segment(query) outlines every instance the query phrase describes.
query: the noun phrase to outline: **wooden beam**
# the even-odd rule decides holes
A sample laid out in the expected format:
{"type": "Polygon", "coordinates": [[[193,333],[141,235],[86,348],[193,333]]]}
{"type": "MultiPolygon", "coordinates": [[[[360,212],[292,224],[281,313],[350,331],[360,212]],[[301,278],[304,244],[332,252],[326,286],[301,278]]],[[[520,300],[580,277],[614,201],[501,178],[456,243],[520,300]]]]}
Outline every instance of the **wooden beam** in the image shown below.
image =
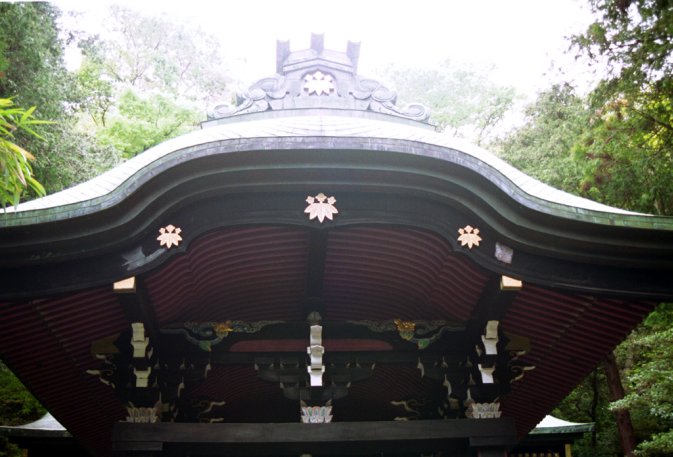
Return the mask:
{"type": "Polygon", "coordinates": [[[303,311],[306,316],[310,313],[314,311],[324,315],[323,291],[325,264],[327,247],[328,233],[326,230],[309,230],[309,240],[307,264],[307,272],[306,295],[303,305],[303,311]]]}
{"type": "Polygon", "coordinates": [[[136,280],[135,276],[133,276],[113,283],[113,289],[115,293],[136,293],[136,280]]]}
{"type": "MultiPolygon", "coordinates": [[[[391,321],[383,321],[388,326],[384,332],[373,327],[374,321],[368,326],[366,321],[360,322],[323,322],[322,336],[326,346],[330,345],[330,351],[342,352],[355,350],[358,344],[357,340],[372,341],[378,348],[371,351],[386,350],[418,352],[418,343],[404,339],[391,321]],[[337,349],[333,345],[339,345],[340,342],[346,344],[337,349]],[[355,345],[350,350],[348,347],[348,341],[355,345]]],[[[310,325],[306,322],[289,321],[265,324],[256,331],[249,333],[233,331],[225,338],[212,345],[212,353],[233,352],[279,352],[276,346],[278,341],[284,341],[298,345],[298,351],[304,354],[310,325]],[[241,346],[249,348],[252,342],[258,348],[243,350],[241,346]]],[[[469,346],[465,341],[465,324],[446,321],[444,326],[434,328],[430,331],[426,332],[421,336],[428,338],[440,331],[440,337],[424,349],[422,353],[462,353],[469,346]]],[[[197,348],[196,340],[210,340],[211,336],[201,336],[188,328],[184,322],[165,327],[160,330],[162,340],[173,347],[197,348]]],[[[417,321],[417,328],[424,327],[422,321],[417,321]]],[[[253,321],[249,324],[257,325],[253,321]]]]}
{"type": "Polygon", "coordinates": [[[135,277],[131,277],[118,281],[113,284],[113,290],[117,294],[119,302],[129,323],[139,322],[143,323],[154,347],[158,348],[160,337],[153,308],[150,301],[146,290],[139,279],[135,277]]]}
{"type": "Polygon", "coordinates": [[[520,290],[523,286],[523,281],[503,275],[500,281],[500,289],[503,291],[516,291],[520,290]]]}
{"type": "Polygon", "coordinates": [[[336,422],[324,424],[278,423],[231,423],[217,424],[171,423],[138,424],[120,422],[115,424],[113,435],[113,451],[118,455],[139,455],[145,453],[162,453],[166,455],[188,454],[204,456],[215,455],[246,456],[315,454],[320,455],[354,455],[372,453],[429,452],[441,450],[445,456],[466,456],[469,449],[494,448],[505,449],[515,444],[515,426],[512,418],[470,420],[466,419],[444,420],[367,422],[336,422]]]}
{"type": "Polygon", "coordinates": [[[492,275],[490,279],[485,286],[475,309],[473,317],[483,325],[488,321],[493,320],[501,321],[506,313],[508,307],[513,301],[519,289],[514,279],[504,276],[496,275],[492,275]]]}
{"type": "MultiPolygon", "coordinates": [[[[325,364],[343,364],[358,361],[362,364],[388,364],[417,366],[419,359],[424,360],[442,362],[442,357],[445,363],[457,365],[464,362],[465,353],[422,353],[407,351],[364,351],[360,352],[331,352],[324,355],[325,364]]],[[[210,359],[212,364],[221,365],[253,365],[257,360],[266,359],[275,361],[283,359],[304,358],[305,353],[289,352],[277,352],[273,353],[265,352],[260,353],[240,352],[217,352],[213,351],[210,359]]]]}

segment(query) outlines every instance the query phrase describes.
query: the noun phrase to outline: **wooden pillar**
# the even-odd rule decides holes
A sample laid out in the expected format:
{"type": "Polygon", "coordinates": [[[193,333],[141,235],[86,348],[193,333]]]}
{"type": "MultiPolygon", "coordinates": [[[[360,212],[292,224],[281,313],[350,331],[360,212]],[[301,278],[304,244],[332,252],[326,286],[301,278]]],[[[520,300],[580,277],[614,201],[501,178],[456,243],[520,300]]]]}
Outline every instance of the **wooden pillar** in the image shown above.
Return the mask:
{"type": "Polygon", "coordinates": [[[572,457],[572,445],[568,443],[567,443],[564,445],[565,457],[572,457]]]}

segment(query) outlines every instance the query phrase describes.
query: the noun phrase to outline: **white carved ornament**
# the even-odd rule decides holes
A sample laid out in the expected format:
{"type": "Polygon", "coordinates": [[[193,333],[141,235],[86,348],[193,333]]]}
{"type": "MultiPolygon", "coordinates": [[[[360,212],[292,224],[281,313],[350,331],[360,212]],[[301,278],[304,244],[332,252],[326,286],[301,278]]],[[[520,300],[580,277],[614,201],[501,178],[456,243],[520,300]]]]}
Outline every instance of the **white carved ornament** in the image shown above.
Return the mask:
{"type": "Polygon", "coordinates": [[[302,419],[302,423],[330,423],[332,419],[332,406],[301,406],[302,419]]]}
{"type": "Polygon", "coordinates": [[[305,199],[308,204],[304,212],[309,215],[309,220],[317,219],[321,223],[326,219],[333,220],[333,216],[338,213],[338,211],[334,204],[337,200],[332,196],[328,197],[321,192],[316,197],[309,196],[305,199]]]}
{"type": "Polygon", "coordinates": [[[492,403],[471,403],[468,407],[466,413],[466,417],[474,419],[481,419],[498,418],[501,417],[500,404],[496,402],[492,403]]]}
{"type": "Polygon", "coordinates": [[[466,246],[471,250],[473,246],[479,246],[479,244],[482,239],[479,235],[480,230],[469,225],[458,230],[459,234],[458,240],[461,244],[461,246],[466,246]]]}
{"type": "Polygon", "coordinates": [[[322,377],[325,370],[322,359],[325,349],[322,343],[322,326],[318,325],[312,325],[310,328],[310,338],[309,345],[307,348],[307,353],[310,358],[310,366],[306,367],[310,378],[310,385],[313,387],[318,387],[323,385],[322,377]]]}
{"type": "Polygon", "coordinates": [[[161,412],[161,402],[159,401],[152,407],[136,407],[133,403],[129,403],[126,408],[128,416],[126,418],[126,422],[139,423],[153,423],[160,422],[161,412]]]}
{"type": "Polygon", "coordinates": [[[178,246],[179,242],[183,240],[181,236],[180,237],[181,229],[177,228],[171,224],[167,226],[159,229],[160,234],[157,238],[158,241],[160,241],[160,246],[166,246],[169,250],[173,245],[178,246]]]}
{"type": "Polygon", "coordinates": [[[334,80],[331,75],[322,73],[321,71],[316,71],[316,73],[308,74],[304,77],[304,91],[309,95],[330,95],[335,89],[334,80]]]}

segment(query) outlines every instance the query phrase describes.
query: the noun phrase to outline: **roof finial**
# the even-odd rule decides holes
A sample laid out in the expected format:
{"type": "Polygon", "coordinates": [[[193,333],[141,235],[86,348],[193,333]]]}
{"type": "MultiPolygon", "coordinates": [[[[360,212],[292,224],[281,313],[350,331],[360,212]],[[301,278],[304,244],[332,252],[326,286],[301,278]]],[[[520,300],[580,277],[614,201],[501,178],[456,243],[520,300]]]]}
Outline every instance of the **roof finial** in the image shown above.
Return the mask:
{"type": "Polygon", "coordinates": [[[357,74],[357,69],[359,57],[360,49],[360,42],[356,42],[348,41],[347,48],[347,55],[350,59],[352,63],[353,71],[353,75],[357,74]]]}
{"type": "Polygon", "coordinates": [[[324,49],[324,34],[311,33],[311,49],[315,50],[317,54],[321,55],[324,49]]]}
{"type": "Polygon", "coordinates": [[[276,45],[277,49],[276,56],[276,73],[280,75],[283,71],[283,65],[290,53],[290,44],[289,40],[277,40],[276,45]]]}

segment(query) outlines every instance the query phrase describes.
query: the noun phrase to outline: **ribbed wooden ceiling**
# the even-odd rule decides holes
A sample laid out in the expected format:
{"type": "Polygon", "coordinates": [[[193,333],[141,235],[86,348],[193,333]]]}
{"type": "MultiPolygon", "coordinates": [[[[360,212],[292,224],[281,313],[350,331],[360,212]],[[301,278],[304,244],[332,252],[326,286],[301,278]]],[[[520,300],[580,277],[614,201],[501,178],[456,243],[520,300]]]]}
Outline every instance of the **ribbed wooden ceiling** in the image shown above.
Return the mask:
{"type": "MultiPolygon", "coordinates": [[[[464,322],[471,317],[491,274],[451,249],[447,242],[435,234],[415,229],[386,226],[342,227],[328,231],[320,276],[310,276],[311,232],[304,228],[285,226],[230,227],[213,231],[192,242],[187,251],[141,278],[159,327],[186,321],[265,320],[304,321],[308,294],[320,290],[325,321],[407,319],[440,319],[464,322]],[[309,284],[308,277],[322,277],[322,287],[309,284]]],[[[85,372],[99,365],[91,353],[91,342],[128,330],[129,325],[111,285],[40,300],[0,304],[0,327],[14,330],[0,334],[1,355],[60,422],[90,449],[101,455],[109,455],[111,424],[125,417],[124,407],[115,397],[113,390],[85,372]]],[[[532,350],[523,359],[534,366],[502,402],[504,414],[516,417],[520,433],[527,433],[642,317],[652,305],[567,294],[526,283],[507,310],[500,327],[506,332],[530,338],[532,350]]],[[[217,367],[205,383],[193,389],[192,394],[224,399],[234,412],[231,417],[237,420],[252,420],[263,407],[275,411],[269,418],[283,421],[296,416],[281,409],[292,403],[284,398],[278,385],[257,380],[253,368],[217,367]]],[[[353,387],[350,395],[341,401],[343,420],[356,420],[358,407],[365,406],[362,419],[380,418],[377,407],[392,411],[388,398],[391,394],[405,396],[425,382],[415,368],[377,366],[372,377],[353,387]]]]}

